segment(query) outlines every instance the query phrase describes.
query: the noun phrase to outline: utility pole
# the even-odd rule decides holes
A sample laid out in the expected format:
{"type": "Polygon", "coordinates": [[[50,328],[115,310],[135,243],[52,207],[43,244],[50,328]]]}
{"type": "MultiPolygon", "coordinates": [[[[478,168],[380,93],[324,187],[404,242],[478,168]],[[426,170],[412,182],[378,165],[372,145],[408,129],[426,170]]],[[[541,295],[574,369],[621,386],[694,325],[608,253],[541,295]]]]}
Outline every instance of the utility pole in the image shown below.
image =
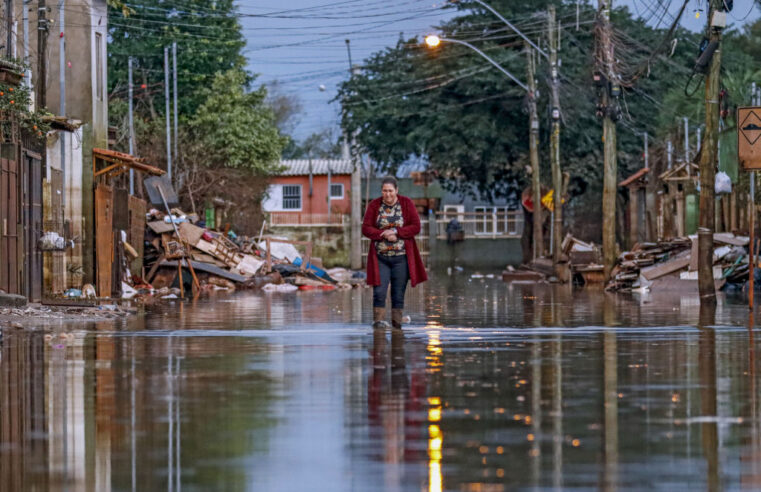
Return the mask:
{"type": "MultiPolygon", "coordinates": [[[[357,148],[355,134],[352,134],[349,146],[348,153],[352,161],[351,188],[351,193],[350,197],[351,205],[351,236],[350,265],[353,270],[358,270],[362,268],[361,229],[362,214],[361,205],[361,186],[360,163],[360,155],[357,148]]],[[[352,62],[350,44],[350,39],[345,39],[349,63],[350,77],[358,73],[359,69],[352,66],[352,62]]],[[[346,137],[343,141],[347,142],[346,137]]],[[[330,206],[328,211],[330,215],[330,206]]]]}
{"type": "Polygon", "coordinates": [[[559,147],[560,127],[560,119],[558,69],[558,52],[560,41],[560,29],[558,25],[556,33],[556,13],[554,5],[549,5],[548,20],[548,35],[551,78],[551,116],[552,120],[550,142],[550,154],[552,179],[554,192],[553,197],[554,208],[553,213],[553,249],[552,254],[553,266],[557,276],[557,266],[561,253],[561,247],[563,227],[562,200],[562,178],[560,164],[560,151],[559,147]]]}
{"type": "Polygon", "coordinates": [[[15,57],[15,53],[13,51],[13,47],[15,43],[14,34],[14,25],[13,4],[14,4],[13,0],[6,0],[6,26],[7,32],[6,49],[6,53],[8,58],[15,57]]]}
{"type": "Polygon", "coordinates": [[[615,120],[618,116],[618,96],[620,92],[620,86],[614,67],[613,45],[611,39],[611,29],[610,16],[613,0],[598,0],[598,20],[600,24],[597,53],[601,59],[605,83],[602,92],[602,105],[604,109],[603,122],[604,157],[603,200],[602,208],[603,250],[604,275],[606,280],[610,280],[610,275],[617,257],[616,236],[616,205],[617,183],[616,128],[615,120]]]}
{"type": "Polygon", "coordinates": [[[171,133],[170,122],[171,118],[170,113],[170,98],[169,75],[169,51],[166,46],[164,49],[164,64],[165,86],[165,105],[166,127],[166,142],[167,164],[167,172],[170,182],[172,181],[172,162],[171,139],[171,133]]]}
{"type": "Polygon", "coordinates": [[[684,159],[687,164],[686,170],[689,177],[691,174],[691,168],[690,164],[691,160],[690,158],[689,143],[689,121],[687,117],[683,117],[684,131],[684,159]]]}
{"type": "Polygon", "coordinates": [[[27,67],[25,70],[24,84],[31,89],[31,70],[28,66],[29,62],[29,47],[30,43],[29,22],[29,4],[32,0],[22,0],[22,15],[23,37],[23,60],[27,67]]]}
{"type": "Polygon", "coordinates": [[[47,54],[47,45],[48,27],[46,16],[47,9],[45,0],[38,0],[38,34],[37,57],[38,66],[37,89],[37,102],[36,107],[42,109],[46,107],[46,90],[47,68],[46,64],[47,54]]]}
{"type": "MultiPolygon", "coordinates": [[[[133,58],[129,56],[128,61],[128,112],[129,134],[129,151],[130,155],[135,155],[135,148],[134,144],[135,136],[134,132],[133,109],[133,58]]],[[[130,168],[130,195],[134,195],[134,170],[130,168]]]]}
{"type": "Polygon", "coordinates": [[[527,84],[529,88],[528,95],[529,117],[529,149],[530,161],[532,172],[532,182],[533,222],[532,226],[533,258],[535,260],[541,256],[543,252],[543,243],[541,189],[540,170],[538,150],[538,142],[539,124],[537,114],[536,87],[535,78],[535,59],[533,51],[528,43],[524,42],[527,59],[527,84]]]}
{"type": "Polygon", "coordinates": [[[649,140],[648,142],[649,137],[647,132],[644,132],[644,168],[649,168],[649,140]]]}
{"type": "MultiPolygon", "coordinates": [[[[65,0],[58,0],[59,20],[59,27],[60,31],[59,42],[59,106],[60,116],[66,117],[66,64],[65,41],[65,0]]],[[[65,132],[60,132],[60,147],[62,176],[62,180],[64,184],[64,192],[61,198],[63,207],[66,205],[66,195],[65,191],[66,187],[66,143],[65,132]]]]}
{"type": "MultiPolygon", "coordinates": [[[[173,88],[174,132],[174,158],[176,163],[179,164],[178,143],[178,102],[177,79],[177,42],[172,42],[172,59],[173,57],[172,66],[173,88]]],[[[181,186],[181,182],[177,184],[181,186]]]]}
{"type": "Polygon", "coordinates": [[[673,163],[673,145],[670,139],[667,142],[667,169],[672,169],[673,163]]]}
{"type": "MultiPolygon", "coordinates": [[[[701,303],[715,304],[715,286],[713,276],[713,232],[715,219],[714,186],[718,148],[719,112],[719,75],[721,63],[721,47],[722,29],[726,24],[726,14],[723,10],[724,4],[722,0],[710,0],[709,5],[708,28],[709,43],[714,42],[718,44],[710,63],[710,69],[705,80],[705,134],[704,147],[700,160],[700,188],[698,243],[698,283],[701,303]]],[[[750,274],[754,271],[751,267],[750,274]]]]}

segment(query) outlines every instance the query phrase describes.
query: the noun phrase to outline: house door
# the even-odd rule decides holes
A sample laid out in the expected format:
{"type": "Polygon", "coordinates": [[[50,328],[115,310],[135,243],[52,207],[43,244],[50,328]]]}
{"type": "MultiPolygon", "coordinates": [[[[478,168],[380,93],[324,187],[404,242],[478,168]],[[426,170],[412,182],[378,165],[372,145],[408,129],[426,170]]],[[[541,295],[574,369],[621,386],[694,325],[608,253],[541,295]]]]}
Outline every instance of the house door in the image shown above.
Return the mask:
{"type": "Polygon", "coordinates": [[[0,158],[0,288],[8,293],[20,294],[19,237],[18,232],[19,216],[19,173],[17,161],[4,158],[0,158]]]}
{"type": "Polygon", "coordinates": [[[95,227],[96,249],[96,271],[97,293],[99,297],[112,297],[112,284],[114,252],[113,207],[113,187],[101,184],[95,188],[95,227]]]}
{"type": "Polygon", "coordinates": [[[41,300],[42,288],[43,255],[37,246],[37,242],[42,233],[43,212],[42,207],[42,172],[41,161],[38,156],[24,153],[22,159],[24,168],[23,199],[22,210],[23,208],[24,262],[25,267],[24,276],[24,294],[32,303],[41,300]]]}

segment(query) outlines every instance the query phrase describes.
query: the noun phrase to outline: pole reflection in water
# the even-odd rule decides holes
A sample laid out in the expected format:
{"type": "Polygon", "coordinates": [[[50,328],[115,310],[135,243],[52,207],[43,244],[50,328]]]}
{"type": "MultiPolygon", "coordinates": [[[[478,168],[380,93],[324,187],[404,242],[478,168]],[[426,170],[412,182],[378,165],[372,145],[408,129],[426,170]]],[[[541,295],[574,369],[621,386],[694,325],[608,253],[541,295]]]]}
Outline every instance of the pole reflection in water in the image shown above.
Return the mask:
{"type": "Polygon", "coordinates": [[[532,471],[532,482],[535,487],[540,487],[541,483],[541,442],[542,438],[541,434],[542,412],[541,406],[542,392],[542,376],[541,341],[534,341],[532,345],[531,376],[531,395],[532,431],[535,438],[531,443],[531,449],[530,451],[532,471]]]}
{"type": "Polygon", "coordinates": [[[754,330],[754,313],[750,310],[747,328],[748,338],[748,350],[747,379],[749,398],[748,402],[751,425],[751,432],[743,440],[744,449],[740,457],[740,461],[743,465],[743,472],[741,476],[742,487],[746,489],[761,488],[761,432],[758,408],[758,397],[756,387],[756,353],[754,330]]]}
{"type": "Polygon", "coordinates": [[[701,303],[698,327],[700,331],[699,338],[699,368],[701,412],[701,440],[703,452],[707,465],[707,472],[706,483],[708,491],[716,491],[721,489],[719,463],[719,448],[717,403],[716,332],[711,326],[715,320],[715,303],[701,303]]]}
{"type": "Polygon", "coordinates": [[[551,378],[552,398],[553,434],[553,484],[556,489],[562,488],[563,484],[563,444],[564,440],[563,429],[563,408],[562,381],[563,377],[562,364],[562,337],[557,334],[550,343],[552,358],[552,374],[551,378]]]}
{"type": "Polygon", "coordinates": [[[617,337],[615,332],[606,330],[603,334],[603,385],[604,407],[604,441],[603,445],[604,465],[603,490],[616,490],[619,482],[618,473],[619,452],[618,417],[618,364],[617,337]]]}

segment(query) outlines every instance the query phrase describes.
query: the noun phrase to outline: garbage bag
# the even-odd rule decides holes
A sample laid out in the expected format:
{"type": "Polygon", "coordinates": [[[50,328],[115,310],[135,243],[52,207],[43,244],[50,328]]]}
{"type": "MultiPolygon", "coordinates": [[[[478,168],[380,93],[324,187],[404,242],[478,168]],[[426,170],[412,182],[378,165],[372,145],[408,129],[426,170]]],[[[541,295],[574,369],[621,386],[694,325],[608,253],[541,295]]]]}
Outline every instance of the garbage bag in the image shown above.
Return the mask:
{"type": "Polygon", "coordinates": [[[715,179],[715,194],[732,193],[732,183],[730,178],[727,173],[721,171],[716,174],[715,179]]]}

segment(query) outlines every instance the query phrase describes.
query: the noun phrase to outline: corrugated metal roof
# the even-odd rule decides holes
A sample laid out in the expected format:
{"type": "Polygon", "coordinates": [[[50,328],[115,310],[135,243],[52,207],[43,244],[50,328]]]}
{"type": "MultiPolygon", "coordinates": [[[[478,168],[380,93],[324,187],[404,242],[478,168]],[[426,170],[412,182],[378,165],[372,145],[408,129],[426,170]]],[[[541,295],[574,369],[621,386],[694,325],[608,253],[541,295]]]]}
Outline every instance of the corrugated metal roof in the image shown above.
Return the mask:
{"type": "Polygon", "coordinates": [[[286,168],[277,175],[284,176],[301,176],[310,174],[310,162],[311,164],[311,174],[316,175],[327,175],[330,168],[331,174],[351,174],[353,169],[352,161],[340,159],[298,159],[296,160],[281,160],[280,165],[286,168]]]}

